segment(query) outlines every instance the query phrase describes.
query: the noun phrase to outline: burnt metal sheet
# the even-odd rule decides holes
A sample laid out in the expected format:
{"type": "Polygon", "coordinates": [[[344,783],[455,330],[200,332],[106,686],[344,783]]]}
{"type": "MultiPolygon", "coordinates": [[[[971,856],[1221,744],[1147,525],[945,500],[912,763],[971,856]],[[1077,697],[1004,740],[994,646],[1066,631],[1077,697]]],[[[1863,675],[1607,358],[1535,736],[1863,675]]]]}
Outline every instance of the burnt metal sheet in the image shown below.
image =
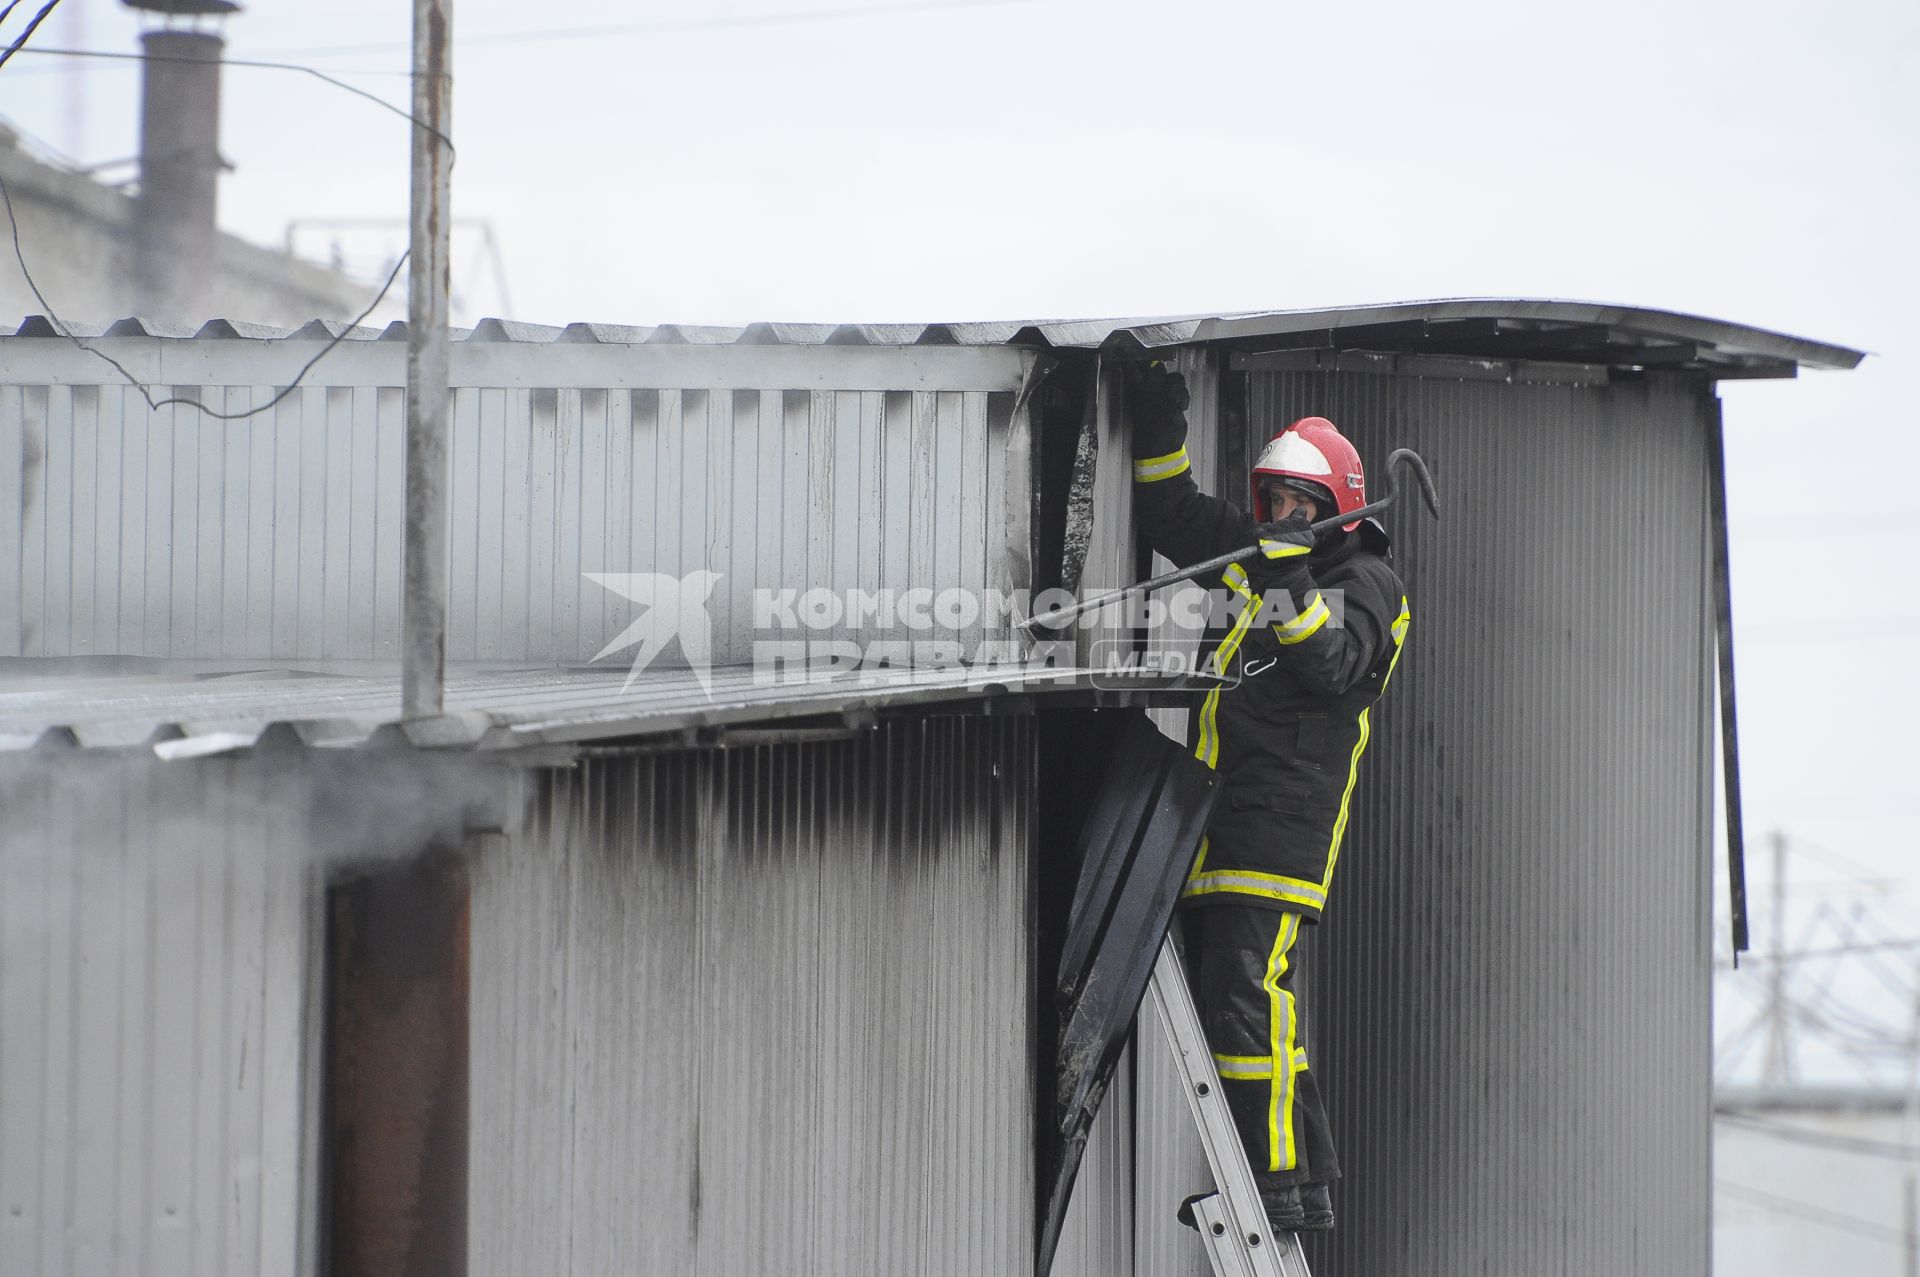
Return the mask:
{"type": "Polygon", "coordinates": [[[1181,886],[1197,851],[1214,796],[1215,774],[1141,714],[1127,720],[1102,763],[1102,781],[1086,811],[1076,850],[1080,870],[1054,986],[1060,1028],[1055,1077],[1053,1149],[1045,1180],[1037,1268],[1046,1271],[1059,1238],[1084,1147],[1143,996],[1181,886]]]}
{"type": "Polygon", "coordinates": [[[1031,720],[949,717],[890,723],[857,740],[592,759],[543,779],[523,831],[509,834],[477,861],[474,891],[472,1273],[712,1273],[910,1273],[936,1277],[1006,1277],[1031,1272],[1033,1213],[1030,912],[1034,763],[1031,720]]]}

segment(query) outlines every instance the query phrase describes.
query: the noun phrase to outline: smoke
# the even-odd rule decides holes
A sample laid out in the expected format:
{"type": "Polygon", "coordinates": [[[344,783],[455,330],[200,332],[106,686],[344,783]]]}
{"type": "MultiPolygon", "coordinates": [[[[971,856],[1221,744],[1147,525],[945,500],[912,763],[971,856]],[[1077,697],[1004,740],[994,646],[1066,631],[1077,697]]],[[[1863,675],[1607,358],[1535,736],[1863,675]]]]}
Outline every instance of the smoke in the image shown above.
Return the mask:
{"type": "Polygon", "coordinates": [[[291,868],[336,871],[469,845],[469,833],[514,829],[525,803],[522,770],[470,754],[442,754],[407,750],[322,752],[261,750],[246,756],[177,762],[90,753],[23,754],[0,758],[0,889],[12,894],[16,874],[28,865],[63,864],[81,872],[108,868],[178,872],[250,858],[275,871],[291,868]]]}

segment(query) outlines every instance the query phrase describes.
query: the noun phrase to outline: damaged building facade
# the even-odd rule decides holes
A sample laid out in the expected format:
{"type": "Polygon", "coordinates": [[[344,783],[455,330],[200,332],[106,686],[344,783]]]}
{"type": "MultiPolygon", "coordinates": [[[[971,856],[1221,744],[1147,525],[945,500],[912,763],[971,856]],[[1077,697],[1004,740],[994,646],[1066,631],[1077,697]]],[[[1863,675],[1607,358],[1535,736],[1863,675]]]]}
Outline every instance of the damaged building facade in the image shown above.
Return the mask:
{"type": "MultiPolygon", "coordinates": [[[[404,341],[355,331],[270,409],[226,422],[181,403],[154,413],[98,359],[33,322],[0,341],[0,900],[0,1266],[10,1271],[283,1272],[462,1261],[470,1272],[1031,1273],[1052,1164],[1052,993],[1079,798],[1101,737],[1146,710],[1174,735],[1191,693],[1163,674],[1097,675],[1099,625],[1045,670],[938,665],[755,676],[756,589],[1096,592],[1151,569],[1133,534],[1120,360],[1170,358],[1194,383],[1193,470],[1206,489],[1237,495],[1259,444],[1298,415],[1330,415],[1375,463],[1396,445],[1421,451],[1447,499],[1444,523],[1388,518],[1416,611],[1405,667],[1383,707],[1332,909],[1308,945],[1315,1057],[1347,1161],[1340,1231],[1309,1246],[1316,1272],[1706,1272],[1709,1204],[1709,939],[1720,380],[1856,364],[1856,351],[1686,316],[1564,303],[1489,301],[1104,323],[551,330],[488,321],[454,343],[449,685],[445,716],[401,722],[397,673],[404,341]],[[711,671],[689,668],[686,635],[630,678],[653,590],[701,574],[711,671]],[[355,906],[356,883],[402,871],[426,847],[461,865],[446,899],[430,869],[408,920],[355,906]],[[386,1005],[434,989],[440,1033],[396,1055],[386,1005]],[[362,1203],[411,1193],[413,1232],[369,1229],[362,1203]],[[390,1060],[427,1061],[430,1078],[373,1072],[390,1060]]],[[[1086,1152],[1053,1273],[1205,1273],[1204,1253],[1172,1212],[1206,1172],[1158,1032],[1149,1023],[1122,1062],[1086,1152]]],[[[272,333],[221,322],[179,339],[128,321],[86,338],[146,382],[228,412],[265,406],[337,329],[272,333]]],[[[954,639],[1012,640],[1011,617],[956,619],[954,639]]]]}

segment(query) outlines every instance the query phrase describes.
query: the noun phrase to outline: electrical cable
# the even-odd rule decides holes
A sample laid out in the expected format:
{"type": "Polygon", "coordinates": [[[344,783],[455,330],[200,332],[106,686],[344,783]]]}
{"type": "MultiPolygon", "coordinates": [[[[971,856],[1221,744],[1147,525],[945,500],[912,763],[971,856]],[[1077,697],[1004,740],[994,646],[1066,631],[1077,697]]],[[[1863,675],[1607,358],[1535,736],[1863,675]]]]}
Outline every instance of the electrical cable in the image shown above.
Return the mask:
{"type": "Polygon", "coordinates": [[[213,419],[227,421],[244,419],[272,410],[295,390],[314,366],[366,320],[385,298],[408,258],[408,252],[402,253],[376,296],[354,320],[331,338],[319,351],[302,366],[293,379],[264,404],[244,411],[228,413],[215,411],[193,397],[173,396],[156,400],[148,387],[111,356],[85,342],[57,317],[28,268],[21,245],[18,223],[4,178],[0,176],[0,200],[7,214],[15,256],[29,288],[42,307],[55,331],[77,347],[113,367],[141,397],[152,412],[171,405],[191,405],[213,419]]]}
{"type": "MultiPolygon", "coordinates": [[[[0,67],[4,67],[8,60],[20,51],[34,32],[59,4],[61,0],[48,0],[29,22],[20,35],[4,52],[0,52],[0,67]]],[[[13,5],[9,4],[7,14],[11,13],[13,5]]],[[[5,14],[0,14],[0,20],[4,20],[5,14]]]]}
{"type": "MultiPolygon", "coordinates": [[[[387,296],[411,252],[402,252],[382,286],[368,306],[303,365],[294,378],[263,405],[235,413],[216,412],[194,398],[179,395],[157,400],[149,388],[110,355],[86,343],[61,320],[34,279],[25,258],[18,222],[4,178],[0,178],[0,202],[5,206],[15,258],[30,289],[56,333],[115,369],[154,412],[171,405],[190,405],[213,419],[228,421],[248,418],[271,410],[295,390],[313,367],[371,315],[387,296]]],[[[450,167],[456,150],[446,134],[382,98],[311,68],[289,63],[247,62],[223,62],[223,65],[244,65],[259,68],[299,71],[350,92],[402,117],[446,146],[450,167]]],[[[0,61],[0,65],[23,46],[37,24],[60,2],[50,0],[0,61]]],[[[145,60],[149,55],[33,50],[37,52],[63,52],[69,55],[145,60]]],[[[154,60],[199,61],[158,56],[154,60]]]]}
{"type": "Polygon", "coordinates": [[[1865,1137],[1844,1135],[1811,1130],[1744,1112],[1717,1110],[1714,1119],[1777,1138],[1823,1147],[1904,1161],[1920,1160],[1920,1146],[1902,1144],[1865,1137]]]}
{"type": "MultiPolygon", "coordinates": [[[[424,131],[447,147],[451,157],[455,149],[450,137],[404,109],[371,92],[338,79],[313,67],[287,62],[223,58],[219,63],[222,68],[230,67],[292,71],[306,74],[365,99],[398,116],[424,131]]],[[[56,48],[28,48],[22,52],[40,55],[139,62],[146,61],[205,63],[203,59],[182,58],[164,55],[56,48]]],[[[397,74],[411,76],[412,72],[360,72],[364,74],[397,74]]]]}
{"type": "MultiPolygon", "coordinates": [[[[456,38],[455,49],[493,44],[592,38],[628,34],[661,34],[813,24],[869,17],[886,17],[919,13],[1035,4],[1046,0],[907,0],[903,3],[849,5],[790,13],[764,13],[706,18],[662,19],[591,26],[486,33],[456,38]]],[[[272,51],[288,55],[320,58],[405,49],[403,44],[386,43],[324,48],[301,48],[272,51]]]]}
{"type": "Polygon", "coordinates": [[[1834,1228],[1905,1247],[1909,1240],[1907,1234],[1900,1230],[1839,1212],[1833,1211],[1716,1178],[1714,1182],[1716,1190],[1757,1205],[1834,1228]]]}
{"type": "Polygon", "coordinates": [[[7,18],[10,17],[13,11],[23,0],[8,0],[5,9],[0,11],[0,24],[4,24],[7,18]]]}

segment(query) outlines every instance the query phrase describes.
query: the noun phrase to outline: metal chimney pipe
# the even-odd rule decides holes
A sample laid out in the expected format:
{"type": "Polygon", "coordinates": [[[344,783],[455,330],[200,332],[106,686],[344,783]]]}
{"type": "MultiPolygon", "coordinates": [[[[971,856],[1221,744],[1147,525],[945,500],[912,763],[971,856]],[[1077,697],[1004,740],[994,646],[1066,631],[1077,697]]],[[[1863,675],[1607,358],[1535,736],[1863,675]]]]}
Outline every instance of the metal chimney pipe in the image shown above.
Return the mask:
{"type": "Polygon", "coordinates": [[[155,29],[141,35],[144,64],[141,119],[140,184],[136,226],[138,309],[151,318],[190,322],[204,321],[217,237],[217,177],[223,165],[218,152],[220,68],[225,42],[220,35],[194,30],[155,29]]]}

